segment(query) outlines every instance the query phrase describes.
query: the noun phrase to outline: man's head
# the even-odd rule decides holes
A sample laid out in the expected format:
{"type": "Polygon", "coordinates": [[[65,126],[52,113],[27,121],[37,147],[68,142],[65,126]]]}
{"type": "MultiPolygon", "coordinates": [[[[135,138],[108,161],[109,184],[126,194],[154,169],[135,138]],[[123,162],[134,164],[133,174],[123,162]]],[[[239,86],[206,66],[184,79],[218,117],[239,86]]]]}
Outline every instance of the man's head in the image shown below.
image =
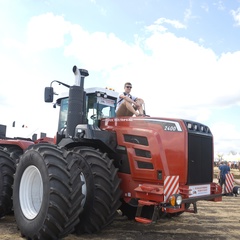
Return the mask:
{"type": "Polygon", "coordinates": [[[126,82],[124,85],[124,89],[126,93],[127,91],[129,93],[131,91],[132,85],[130,82],[126,82]]]}

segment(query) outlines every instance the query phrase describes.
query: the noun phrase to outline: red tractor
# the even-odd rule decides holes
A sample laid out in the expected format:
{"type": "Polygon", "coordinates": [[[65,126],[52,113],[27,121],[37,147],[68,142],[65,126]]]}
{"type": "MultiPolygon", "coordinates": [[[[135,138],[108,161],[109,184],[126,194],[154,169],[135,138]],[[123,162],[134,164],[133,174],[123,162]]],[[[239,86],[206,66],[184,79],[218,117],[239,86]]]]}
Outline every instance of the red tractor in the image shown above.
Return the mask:
{"type": "MultiPolygon", "coordinates": [[[[59,239],[72,232],[79,234],[84,232],[93,233],[102,229],[113,221],[117,210],[121,210],[122,214],[139,222],[146,223],[156,222],[162,216],[176,216],[186,212],[197,213],[197,201],[201,200],[222,201],[222,190],[220,186],[213,182],[213,137],[209,128],[203,124],[187,120],[153,117],[115,117],[115,108],[118,94],[112,90],[100,88],[84,89],[84,80],[89,71],[74,66],[75,82],[73,86],[64,85],[69,88],[69,92],[58,98],[55,105],[60,106],[58,129],[56,137],[56,144],[42,143],[32,145],[25,151],[17,165],[13,188],[13,204],[16,221],[21,234],[28,239],[59,239]]],[[[53,102],[54,93],[52,84],[45,89],[45,102],[53,102]]]]}

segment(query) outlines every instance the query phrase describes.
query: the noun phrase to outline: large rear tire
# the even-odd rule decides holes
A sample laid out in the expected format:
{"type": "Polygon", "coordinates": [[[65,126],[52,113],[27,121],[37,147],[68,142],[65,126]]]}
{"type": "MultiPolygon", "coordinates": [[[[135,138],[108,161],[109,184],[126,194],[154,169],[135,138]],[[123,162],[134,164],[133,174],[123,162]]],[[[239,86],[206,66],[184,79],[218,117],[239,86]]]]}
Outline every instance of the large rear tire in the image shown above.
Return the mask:
{"type": "Polygon", "coordinates": [[[80,221],[76,228],[76,234],[87,233],[93,233],[99,231],[111,223],[114,219],[121,204],[120,200],[121,192],[119,187],[120,183],[117,173],[118,169],[114,168],[113,161],[108,158],[107,154],[100,152],[100,151],[90,147],[77,147],[73,149],[74,152],[79,154],[84,158],[86,163],[82,170],[82,174],[81,178],[85,183],[83,186],[83,193],[85,194],[85,198],[83,202],[83,206],[84,210],[80,215],[80,221]]]}
{"type": "Polygon", "coordinates": [[[32,146],[22,155],[16,170],[13,189],[13,202],[15,218],[22,235],[29,239],[60,239],[73,231],[75,226],[79,221],[78,216],[82,210],[80,207],[83,199],[82,190],[82,183],[79,179],[80,171],[78,164],[79,160],[72,156],[72,153],[58,148],[54,145],[41,143],[32,146]]]}
{"type": "Polygon", "coordinates": [[[16,163],[18,162],[20,157],[23,153],[23,148],[22,150],[19,146],[13,145],[6,145],[5,147],[10,154],[10,156],[15,162],[16,163]]]}
{"type": "Polygon", "coordinates": [[[15,172],[15,161],[10,157],[10,153],[5,149],[1,147],[0,148],[0,218],[5,215],[11,212],[12,210],[12,190],[13,180],[13,176],[15,172]]]}

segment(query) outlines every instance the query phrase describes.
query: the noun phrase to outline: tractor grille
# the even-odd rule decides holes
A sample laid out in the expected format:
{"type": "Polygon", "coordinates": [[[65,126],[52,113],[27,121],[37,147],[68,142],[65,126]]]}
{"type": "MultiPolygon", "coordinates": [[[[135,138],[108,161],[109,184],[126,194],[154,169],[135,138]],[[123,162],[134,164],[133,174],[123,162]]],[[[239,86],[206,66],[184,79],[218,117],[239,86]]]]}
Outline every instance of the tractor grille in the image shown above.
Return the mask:
{"type": "Polygon", "coordinates": [[[188,185],[193,184],[201,184],[208,183],[212,182],[213,178],[213,137],[208,127],[201,124],[190,122],[185,122],[188,129],[188,176],[187,183],[188,185]]]}

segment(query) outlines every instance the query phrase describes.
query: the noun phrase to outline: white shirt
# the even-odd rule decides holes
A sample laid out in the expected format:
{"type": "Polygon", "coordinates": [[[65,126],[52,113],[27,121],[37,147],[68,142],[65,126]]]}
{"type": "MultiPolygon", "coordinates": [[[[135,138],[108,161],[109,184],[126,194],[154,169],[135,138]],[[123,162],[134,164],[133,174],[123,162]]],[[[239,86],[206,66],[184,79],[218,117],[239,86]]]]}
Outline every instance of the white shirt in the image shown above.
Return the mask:
{"type": "Polygon", "coordinates": [[[116,111],[117,111],[119,107],[122,103],[124,100],[124,99],[119,96],[124,95],[130,98],[134,101],[138,98],[134,96],[133,96],[130,94],[125,93],[121,93],[118,95],[117,102],[116,111]]]}

